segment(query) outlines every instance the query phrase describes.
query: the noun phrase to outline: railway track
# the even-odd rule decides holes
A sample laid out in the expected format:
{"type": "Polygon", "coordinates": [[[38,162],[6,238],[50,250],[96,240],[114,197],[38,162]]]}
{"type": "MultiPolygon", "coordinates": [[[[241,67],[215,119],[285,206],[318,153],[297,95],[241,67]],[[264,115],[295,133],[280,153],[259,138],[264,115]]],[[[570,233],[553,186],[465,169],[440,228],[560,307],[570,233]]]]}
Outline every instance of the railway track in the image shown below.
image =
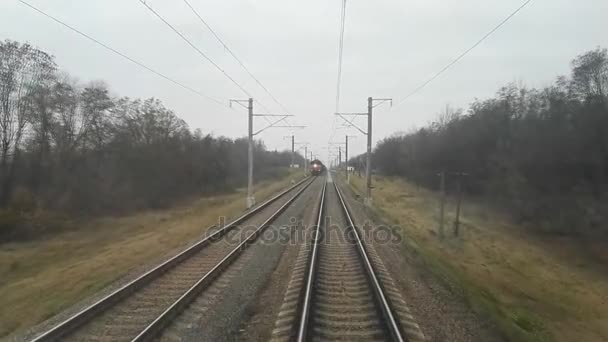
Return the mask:
{"type": "MultiPolygon", "coordinates": [[[[399,294],[374,250],[370,252],[371,246],[367,246],[359,230],[356,226],[337,184],[332,181],[330,176],[319,202],[317,226],[313,229],[311,243],[302,247],[308,255],[306,268],[301,278],[298,300],[297,310],[290,309],[290,304],[285,302],[286,310],[280,313],[273,334],[272,341],[283,341],[287,340],[308,341],[340,340],[351,341],[423,341],[424,337],[399,294]],[[280,322],[290,322],[291,327],[281,327],[280,322]],[[290,321],[288,313],[292,310],[296,316],[290,321]],[[391,292],[389,297],[385,288],[391,292]]],[[[286,291],[293,293],[293,288],[286,291]]],[[[292,284],[299,282],[295,279],[292,284]]]]}
{"type": "Polygon", "coordinates": [[[33,339],[34,342],[51,341],[81,341],[85,340],[110,341],[142,341],[154,338],[195,298],[211,284],[260,234],[277,217],[303,192],[313,183],[316,179],[305,179],[277,195],[216,231],[212,234],[103,298],[33,339]]]}

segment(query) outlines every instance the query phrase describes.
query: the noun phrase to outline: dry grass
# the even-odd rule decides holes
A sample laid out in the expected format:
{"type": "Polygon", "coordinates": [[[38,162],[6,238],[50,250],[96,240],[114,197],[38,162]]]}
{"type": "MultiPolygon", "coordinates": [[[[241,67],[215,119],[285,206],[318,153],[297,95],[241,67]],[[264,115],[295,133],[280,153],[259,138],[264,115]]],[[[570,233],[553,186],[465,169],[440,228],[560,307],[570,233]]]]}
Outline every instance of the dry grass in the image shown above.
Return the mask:
{"type": "MultiPolygon", "coordinates": [[[[200,199],[165,210],[144,212],[122,217],[108,217],[80,223],[81,227],[76,231],[66,232],[44,240],[0,245],[0,337],[26,328],[42,321],[109,284],[135,267],[179,249],[184,245],[202,235],[207,228],[217,222],[219,216],[234,217],[244,209],[244,189],[235,193],[200,199]]],[[[299,172],[271,182],[266,182],[257,186],[256,199],[260,201],[288,186],[291,179],[300,178],[299,172]]]]}
{"type": "MultiPolygon", "coordinates": [[[[374,205],[376,213],[381,213],[400,226],[404,233],[407,245],[416,249],[424,258],[426,263],[432,271],[462,291],[471,304],[485,314],[492,315],[509,338],[515,341],[608,341],[608,277],[605,266],[592,259],[579,242],[563,237],[540,237],[527,233],[503,215],[480,204],[467,202],[463,203],[461,237],[453,237],[451,231],[454,214],[453,200],[449,200],[445,224],[447,237],[441,243],[436,233],[438,226],[438,207],[437,194],[414,186],[400,179],[377,177],[374,182],[374,205]]],[[[360,194],[364,184],[361,178],[353,177],[351,183],[360,194]]],[[[606,249],[606,243],[598,243],[597,247],[606,249]]]]}

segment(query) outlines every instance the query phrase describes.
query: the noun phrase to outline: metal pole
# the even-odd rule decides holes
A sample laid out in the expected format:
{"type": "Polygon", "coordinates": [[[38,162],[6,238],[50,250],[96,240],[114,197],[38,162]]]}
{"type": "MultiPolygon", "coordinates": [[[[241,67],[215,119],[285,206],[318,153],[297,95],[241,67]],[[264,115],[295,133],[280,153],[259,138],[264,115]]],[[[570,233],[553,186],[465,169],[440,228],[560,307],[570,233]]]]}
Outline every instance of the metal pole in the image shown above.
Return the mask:
{"type": "Polygon", "coordinates": [[[307,160],[308,156],[307,151],[307,146],[305,145],[304,164],[304,175],[306,178],[307,174],[307,160]]]}
{"type": "Polygon", "coordinates": [[[291,137],[291,145],[292,149],[291,162],[292,167],[295,167],[295,147],[294,149],[295,143],[295,137],[293,134],[291,137]]]}
{"type": "Polygon", "coordinates": [[[350,174],[348,168],[348,135],[346,135],[345,138],[345,168],[347,184],[349,184],[350,174]]]}
{"type": "Polygon", "coordinates": [[[248,209],[255,205],[255,200],[253,192],[253,98],[249,98],[248,101],[248,186],[246,204],[248,209]]]}
{"type": "Polygon", "coordinates": [[[372,97],[368,97],[368,117],[367,140],[367,154],[366,177],[366,192],[365,205],[371,205],[372,200],[371,195],[371,161],[372,139],[372,115],[373,101],[372,97]]]}
{"type": "Polygon", "coordinates": [[[342,152],[341,150],[341,146],[339,146],[338,162],[338,170],[339,170],[342,159],[341,156],[342,152]]]}

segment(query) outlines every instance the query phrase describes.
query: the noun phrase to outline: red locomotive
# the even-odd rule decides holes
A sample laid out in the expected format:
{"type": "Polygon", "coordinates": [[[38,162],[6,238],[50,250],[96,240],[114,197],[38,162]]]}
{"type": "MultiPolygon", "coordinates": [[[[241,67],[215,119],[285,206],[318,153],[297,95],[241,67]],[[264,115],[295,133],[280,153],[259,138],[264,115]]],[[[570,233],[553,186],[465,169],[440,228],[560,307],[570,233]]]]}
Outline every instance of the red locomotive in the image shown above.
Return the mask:
{"type": "Polygon", "coordinates": [[[325,171],[325,167],[321,161],[317,159],[311,161],[310,168],[311,175],[316,176],[323,174],[325,171]]]}

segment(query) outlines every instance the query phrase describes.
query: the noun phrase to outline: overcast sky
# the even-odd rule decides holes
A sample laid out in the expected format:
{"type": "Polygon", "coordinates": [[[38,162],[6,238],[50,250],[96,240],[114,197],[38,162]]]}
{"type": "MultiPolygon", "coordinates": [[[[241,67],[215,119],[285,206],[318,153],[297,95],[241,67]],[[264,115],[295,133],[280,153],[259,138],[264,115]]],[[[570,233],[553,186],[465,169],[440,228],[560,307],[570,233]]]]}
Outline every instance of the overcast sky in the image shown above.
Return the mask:
{"type": "MultiPolygon", "coordinates": [[[[308,126],[294,132],[297,141],[310,143],[313,151],[327,161],[328,139],[343,143],[345,134],[352,135],[351,156],[365,151],[365,138],[355,130],[333,129],[338,121],[334,118],[341,0],[188,0],[249,69],[295,117],[289,123],[308,126]]],[[[521,4],[524,0],[373,0],[347,0],[342,87],[341,111],[365,112],[367,96],[401,98],[471,45],[521,4]]],[[[528,6],[460,62],[423,90],[398,107],[378,107],[374,121],[374,142],[393,133],[422,126],[432,120],[446,104],[465,109],[472,100],[493,95],[499,87],[514,81],[537,87],[548,85],[558,76],[569,72],[569,63],[576,55],[599,46],[608,47],[608,0],[533,0],[528,6]]],[[[100,79],[106,81],[115,96],[158,97],[193,128],[201,128],[203,132],[234,137],[244,136],[247,131],[246,109],[228,109],[176,86],[103,49],[14,0],[0,0],[0,39],[27,41],[54,55],[60,67],[83,82],[100,79]]],[[[26,0],[33,5],[174,79],[224,102],[231,98],[242,99],[248,97],[136,0],[26,0]]],[[[213,37],[181,0],[147,0],[147,4],[160,13],[272,112],[284,112],[246,73],[213,37]]],[[[259,136],[270,149],[287,149],[291,131],[278,128],[267,130],[259,136]]],[[[255,127],[261,129],[266,122],[257,117],[255,127]]]]}

